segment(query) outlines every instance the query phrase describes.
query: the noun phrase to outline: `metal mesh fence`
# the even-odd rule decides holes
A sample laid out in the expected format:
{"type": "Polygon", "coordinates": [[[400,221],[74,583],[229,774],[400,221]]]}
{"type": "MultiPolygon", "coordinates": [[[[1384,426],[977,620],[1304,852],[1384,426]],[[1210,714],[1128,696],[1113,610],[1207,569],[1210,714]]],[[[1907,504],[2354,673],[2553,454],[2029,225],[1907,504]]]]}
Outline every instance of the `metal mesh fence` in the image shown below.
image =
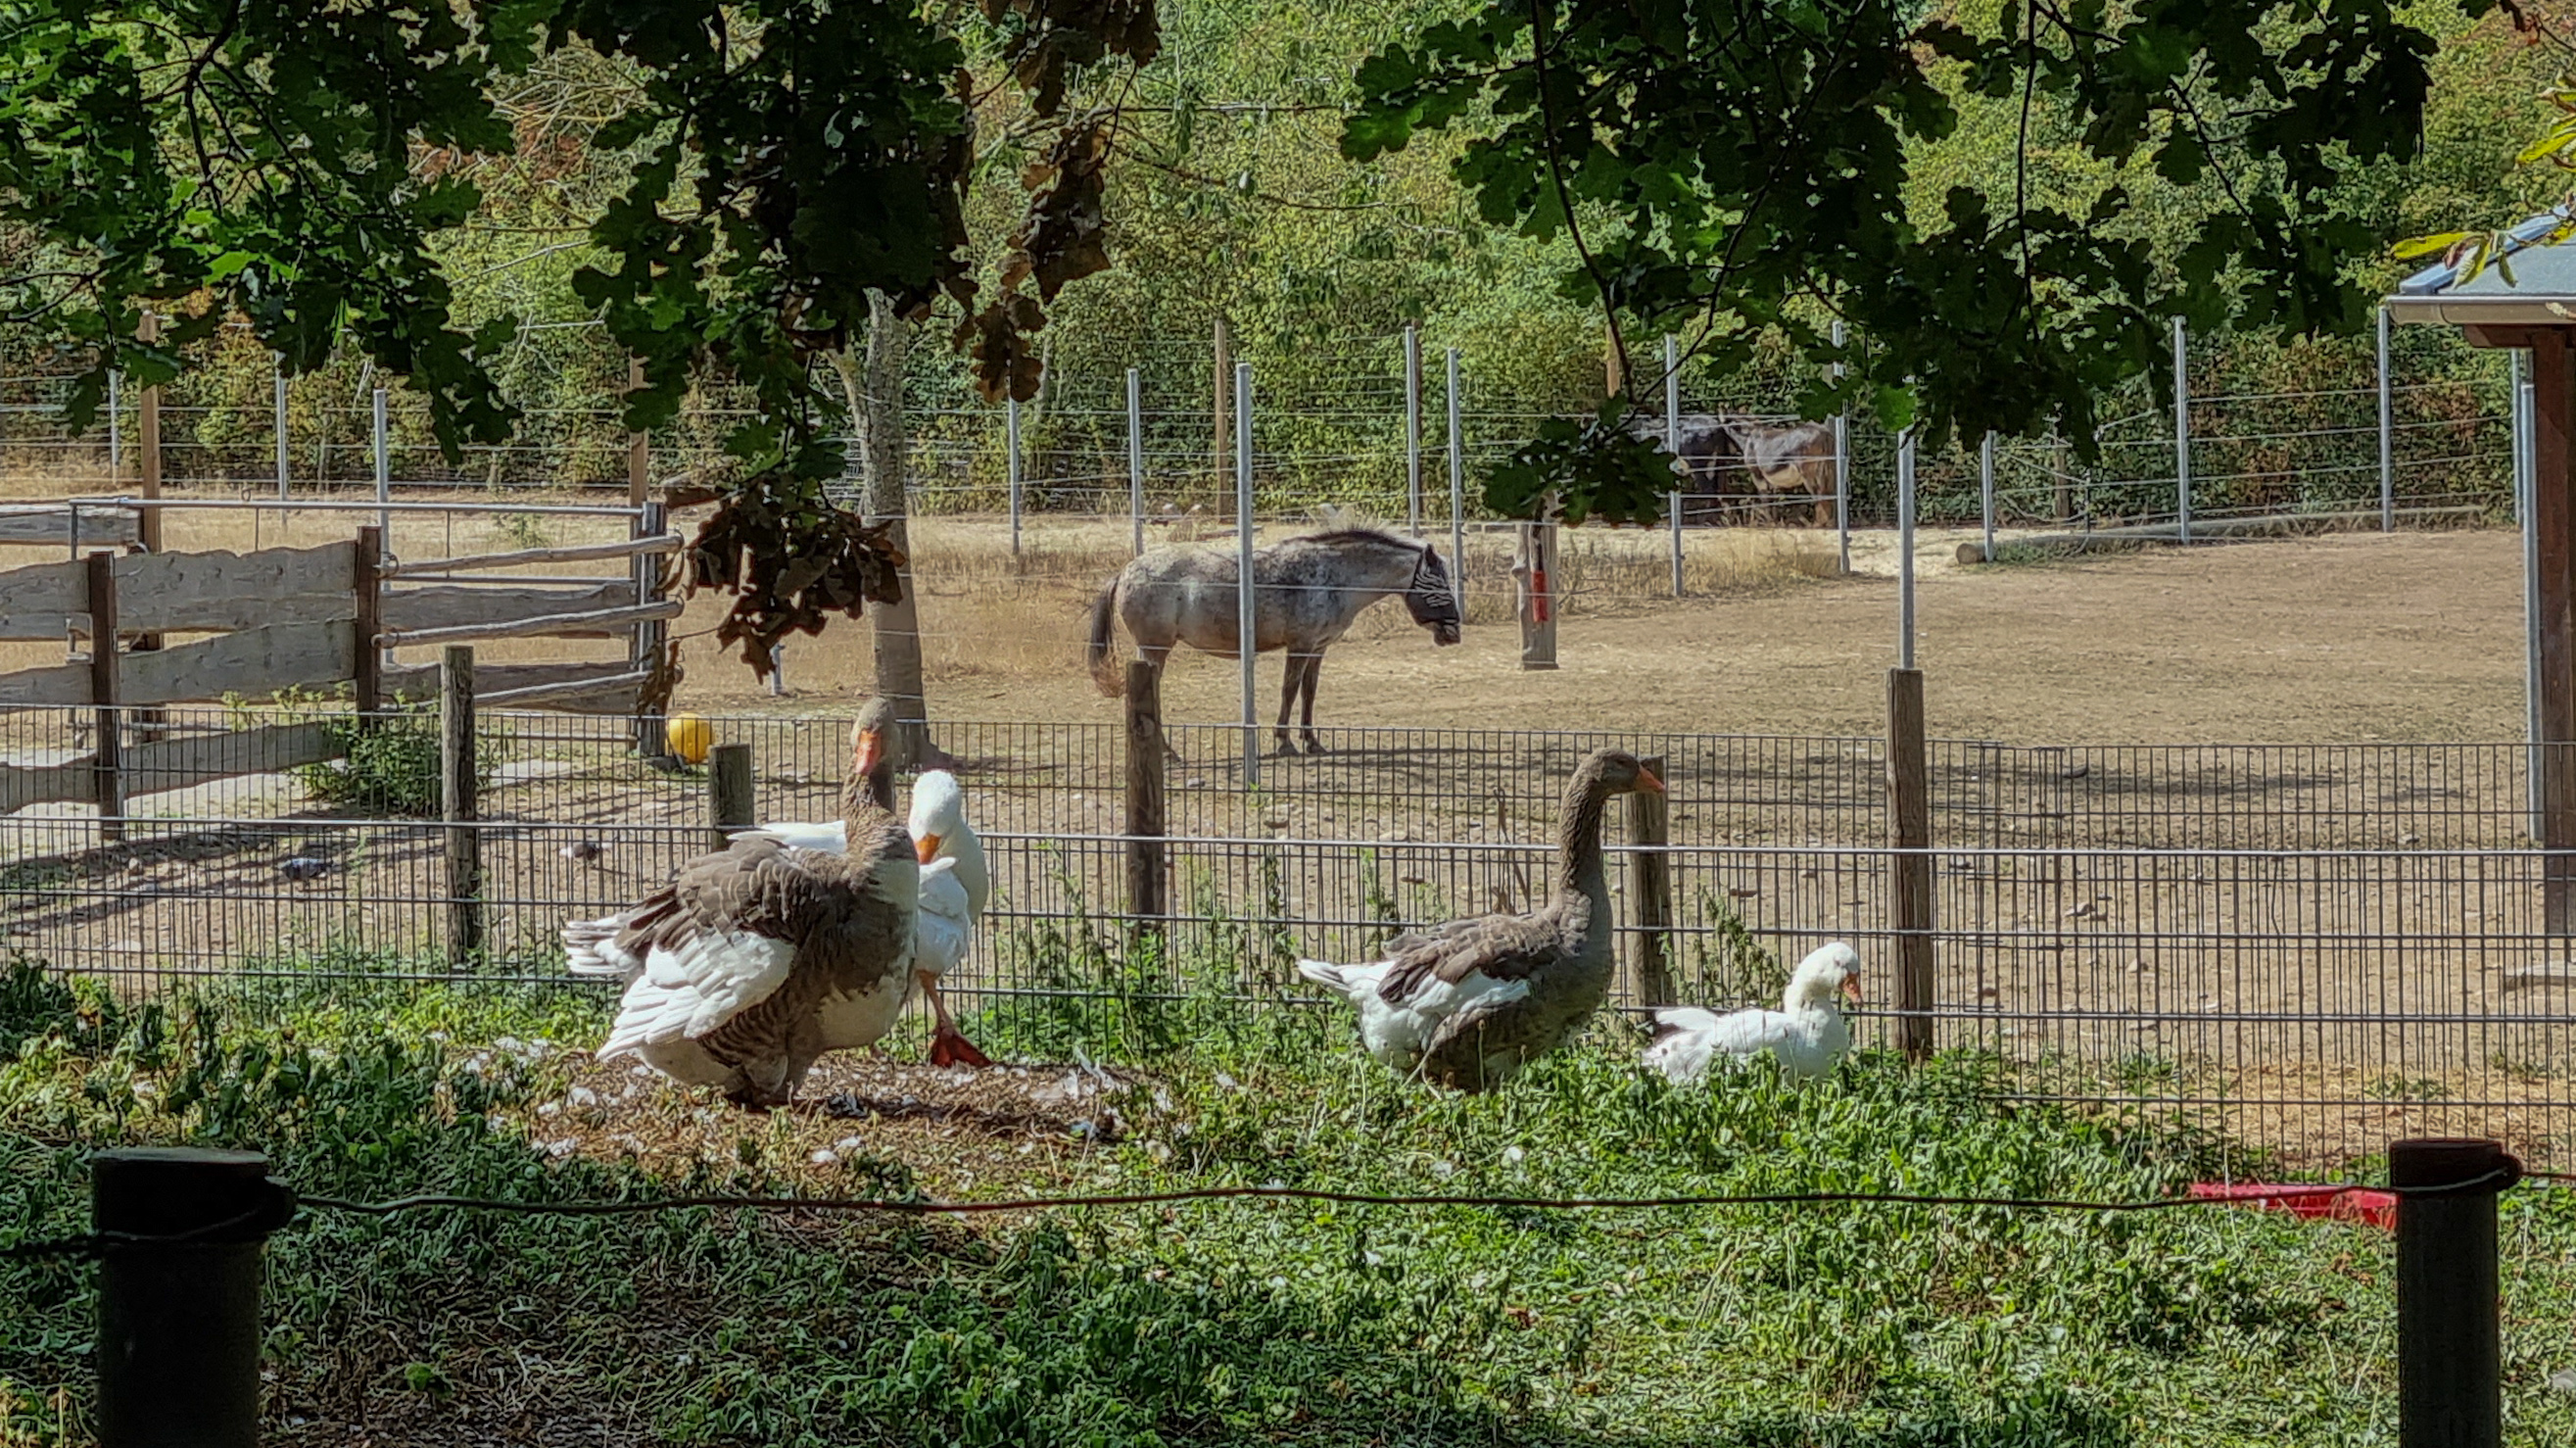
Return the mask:
{"type": "MultiPolygon", "coordinates": [[[[2198,1119],[2287,1165],[2328,1163],[2409,1131],[2479,1130],[2552,1160],[2576,1121],[2569,969],[2543,920],[2542,853],[2527,847],[2528,750],[2522,745],[2019,747],[1955,740],[1932,750],[1936,1005],[1941,1045],[1998,1053],[2028,1093],[2198,1119]]],[[[1330,754],[1265,760],[1262,789],[1241,789],[1236,728],[1174,727],[1167,767],[1170,916],[1148,932],[1125,915],[1124,740],[1113,726],[941,724],[995,868],[994,908],[952,989],[997,1045],[1040,1050],[1083,1011],[1196,1001],[1291,1010],[1313,1000],[1292,969],[1298,956],[1361,959],[1399,929],[1545,897],[1561,781],[1585,751],[1614,743],[1665,761],[1670,843],[1639,847],[1613,808],[1611,880],[1621,900],[1623,961],[1659,936],[1682,1001],[1728,1007],[1775,999],[1787,964],[1827,939],[1851,939],[1871,965],[1868,1041],[1887,1038],[1892,873],[1878,740],[1393,729],[1322,730],[1330,754]],[[1652,933],[1637,925],[1635,871],[1657,853],[1670,871],[1673,922],[1652,933]]],[[[581,989],[562,973],[557,927],[632,902],[709,843],[705,777],[638,757],[633,720],[495,713],[480,720],[482,951],[458,956],[433,716],[393,713],[360,728],[344,715],[165,709],[127,721],[129,738],[200,738],[214,752],[283,721],[325,731],[349,756],[212,780],[203,749],[184,780],[131,769],[123,841],[106,840],[88,803],[35,804],[0,822],[0,919],[16,954],[142,992],[194,981],[328,981],[350,975],[581,989]]],[[[846,747],[843,719],[751,717],[713,721],[718,737],[752,745],[761,819],[829,819],[846,747]]],[[[0,717],[0,753],[14,769],[85,768],[93,711],[22,710],[0,717]]]]}

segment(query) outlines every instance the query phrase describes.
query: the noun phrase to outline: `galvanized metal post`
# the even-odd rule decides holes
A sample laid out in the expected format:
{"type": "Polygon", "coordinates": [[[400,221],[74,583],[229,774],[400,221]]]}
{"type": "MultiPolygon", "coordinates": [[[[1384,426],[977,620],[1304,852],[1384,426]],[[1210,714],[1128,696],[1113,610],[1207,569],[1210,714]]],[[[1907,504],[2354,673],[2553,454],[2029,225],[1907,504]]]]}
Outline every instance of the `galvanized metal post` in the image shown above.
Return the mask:
{"type": "Polygon", "coordinates": [[[2541,608],[2539,594],[2540,537],[2534,521],[2536,480],[2534,382],[2524,349],[2510,351],[2512,388],[2511,411],[2517,506],[2522,545],[2523,606],[2526,638],[2527,791],[2529,837],[2536,842],[2544,838],[2544,787],[2541,608]]]}
{"type": "Polygon", "coordinates": [[[1463,551],[1464,521],[1461,355],[1459,348],[1449,347],[1445,355],[1451,538],[1451,566],[1452,580],[1462,617],[1466,609],[1467,577],[1463,551]]]}
{"type": "Polygon", "coordinates": [[[2172,344],[2177,505],[2177,540],[2183,543],[2189,543],[2192,502],[2190,464],[2189,402],[2187,370],[2187,338],[2184,320],[2177,316],[2172,321],[2172,344]]]}
{"type": "Polygon", "coordinates": [[[1251,363],[1238,363],[1234,375],[1236,446],[1238,549],[1238,650],[1240,666],[1243,779],[1246,789],[1260,786],[1260,757],[1256,694],[1257,620],[1254,559],[1253,384],[1251,363]]]}
{"type": "Polygon", "coordinates": [[[1404,365],[1407,491],[1410,535],[1419,539],[1422,533],[1423,500],[1422,491],[1422,385],[1419,329],[1416,324],[1407,323],[1404,330],[1404,365]]]}
{"type": "Polygon", "coordinates": [[[1898,548],[1900,623],[1899,669],[1911,671],[1915,668],[1915,570],[1916,448],[1914,431],[1909,425],[1898,437],[1898,548]]]}
{"type": "Polygon", "coordinates": [[[100,1151],[90,1158],[93,1230],[106,1237],[97,1279],[98,1442],[105,1448],[254,1448],[259,1438],[262,1244],[295,1213],[292,1193],[268,1177],[268,1158],[257,1152],[173,1147],[134,1147],[100,1151]]]}
{"type": "Polygon", "coordinates": [[[285,502],[290,497],[290,454],[288,397],[288,381],[283,369],[282,354],[273,354],[273,418],[275,473],[278,499],[285,502]]]}
{"type": "MultiPolygon", "coordinates": [[[[1666,334],[1664,345],[1665,447],[1677,466],[1681,465],[1680,432],[1680,390],[1678,342],[1676,337],[1666,334]]],[[[1677,485],[1670,497],[1671,588],[1673,597],[1680,598],[1685,594],[1683,510],[1687,490],[1677,485]]]]}
{"type": "Polygon", "coordinates": [[[1010,533],[1010,551],[1015,558],[1021,552],[1022,520],[1022,487],[1019,401],[1015,398],[1006,398],[1006,468],[1010,533]]]}
{"type": "Polygon", "coordinates": [[[2390,1185],[2396,1189],[2458,1188],[2447,1192],[2400,1195],[2395,1228],[2395,1275],[2398,1324],[2399,1448],[2500,1448],[2502,1419],[2497,1196],[2520,1177],[2520,1163],[2493,1140],[2422,1139],[2393,1142],[2389,1154],[2390,1185]]]}
{"type": "Polygon", "coordinates": [[[1983,438],[1980,453],[1980,480],[1984,562],[1993,563],[1996,552],[1996,508],[1995,473],[1996,435],[1990,430],[1983,438]]]}
{"type": "MultiPolygon", "coordinates": [[[[390,502],[390,471],[386,389],[376,388],[372,395],[372,431],[374,472],[377,500],[381,503],[390,502]]],[[[384,530],[390,546],[390,510],[380,509],[378,526],[384,530]]]]}
{"type": "Polygon", "coordinates": [[[1131,366],[1126,373],[1127,394],[1128,450],[1130,481],[1131,548],[1133,555],[1142,555],[1144,540],[1144,483],[1145,477],[1141,398],[1141,369],[1131,366]]]}
{"type": "Polygon", "coordinates": [[[2393,452],[2393,388],[2390,362],[2391,340],[2391,315],[2383,305],[2378,311],[2376,343],[2379,466],[2381,508],[2383,532],[2393,532],[2395,519],[2393,452]]]}
{"type": "MultiPolygon", "coordinates": [[[[1838,545],[1838,572],[1846,575],[1851,572],[1851,561],[1849,413],[1846,407],[1838,409],[1833,419],[1833,436],[1835,479],[1835,508],[1838,545]]],[[[1832,345],[1838,350],[1845,345],[1845,325],[1839,321],[1833,324],[1831,335],[1832,345]]],[[[1845,374],[1845,365],[1838,360],[1832,366],[1832,375],[1838,383],[1845,374]]]]}

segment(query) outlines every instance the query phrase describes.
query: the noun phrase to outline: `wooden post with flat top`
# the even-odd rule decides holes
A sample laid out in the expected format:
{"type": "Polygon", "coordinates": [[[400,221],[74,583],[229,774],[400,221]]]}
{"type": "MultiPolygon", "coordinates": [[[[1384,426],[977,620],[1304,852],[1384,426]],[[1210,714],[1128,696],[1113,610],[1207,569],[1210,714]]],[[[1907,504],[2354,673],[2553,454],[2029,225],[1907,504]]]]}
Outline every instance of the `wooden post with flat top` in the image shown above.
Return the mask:
{"type": "Polygon", "coordinates": [[[712,849],[726,849],[734,831],[752,828],[758,823],[752,747],[747,741],[716,744],[709,756],[709,821],[712,849]]]}
{"type": "Polygon", "coordinates": [[[2576,934],[2576,852],[2576,805],[2576,673],[2576,437],[2571,437],[2571,413],[2576,413],[2576,358],[2564,329],[2534,329],[2529,338],[2534,389],[2531,524],[2537,538],[2536,588],[2541,682],[2536,753],[2542,773],[2539,791],[2542,822],[2544,923],[2550,935],[2576,934]]]}
{"type": "Polygon", "coordinates": [[[353,706],[362,723],[382,709],[382,669],[384,653],[376,641],[383,630],[383,530],[373,524],[359,528],[354,554],[353,581],[355,627],[353,670],[353,706]]]}
{"type": "Polygon", "coordinates": [[[100,838],[108,843],[125,839],[126,794],[122,768],[122,717],[119,676],[119,623],[113,551],[95,551],[85,558],[87,602],[90,627],[90,690],[94,711],[94,799],[98,810],[100,838]]]}
{"type": "Polygon", "coordinates": [[[448,941],[450,965],[462,967],[479,955],[484,945],[483,876],[480,848],[474,683],[474,651],[470,645],[450,645],[444,651],[440,673],[442,813],[445,821],[449,919],[448,941]]]}
{"type": "MultiPolygon", "coordinates": [[[[1647,1007],[1673,1005],[1677,1000],[1672,971],[1671,935],[1673,908],[1669,857],[1660,850],[1670,844],[1668,794],[1642,790],[1626,797],[1630,844],[1649,848],[1630,855],[1628,900],[1634,915],[1628,937],[1631,1003],[1647,1007]]],[[[1645,768],[1671,786],[1665,756],[1650,756],[1641,761],[1645,768]]]]}
{"type": "Polygon", "coordinates": [[[1125,694],[1126,870],[1128,913],[1137,932],[1159,931],[1168,912],[1165,775],[1166,744],[1160,716],[1159,667],[1137,659],[1128,663],[1125,694]]]}
{"type": "Polygon", "coordinates": [[[1934,904],[1923,680],[1920,670],[1899,668],[1889,671],[1889,726],[1886,751],[1892,833],[1890,863],[1898,1045],[1910,1061],[1926,1060],[1934,1051],[1934,904]]]}

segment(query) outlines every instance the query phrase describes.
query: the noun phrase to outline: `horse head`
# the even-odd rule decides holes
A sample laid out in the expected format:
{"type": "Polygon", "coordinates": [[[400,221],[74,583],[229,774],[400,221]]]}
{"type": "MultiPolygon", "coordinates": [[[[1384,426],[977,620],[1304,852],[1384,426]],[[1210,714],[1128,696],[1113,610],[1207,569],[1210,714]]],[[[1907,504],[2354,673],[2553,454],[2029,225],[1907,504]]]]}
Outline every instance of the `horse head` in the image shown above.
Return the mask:
{"type": "Polygon", "coordinates": [[[1436,646],[1454,645],[1461,641],[1462,614],[1460,600],[1435,547],[1426,543],[1403,598],[1408,611],[1416,624],[1430,628],[1436,646]]]}

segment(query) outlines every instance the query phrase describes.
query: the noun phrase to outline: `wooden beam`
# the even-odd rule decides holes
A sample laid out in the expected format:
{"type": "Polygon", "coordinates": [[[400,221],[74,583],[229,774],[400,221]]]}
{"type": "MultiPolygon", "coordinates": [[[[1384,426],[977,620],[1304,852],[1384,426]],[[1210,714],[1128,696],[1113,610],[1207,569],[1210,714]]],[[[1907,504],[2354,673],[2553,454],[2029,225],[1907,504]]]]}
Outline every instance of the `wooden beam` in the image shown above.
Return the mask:
{"type": "MultiPolygon", "coordinates": [[[[625,659],[574,664],[557,663],[497,665],[477,663],[478,702],[492,708],[543,698],[543,709],[594,715],[633,715],[640,692],[639,685],[626,681],[636,672],[625,659]],[[533,696],[520,691],[540,688],[548,692],[533,696]]],[[[388,698],[428,699],[436,696],[438,665],[388,665],[382,682],[388,698]]]]}
{"type": "Polygon", "coordinates": [[[352,619],[320,622],[287,623],[229,633],[152,653],[127,655],[120,669],[124,702],[130,706],[223,698],[230,693],[256,698],[288,689],[329,688],[353,677],[355,629],[352,619]]]}
{"type": "MultiPolygon", "coordinates": [[[[339,543],[304,549],[270,549],[243,555],[229,552],[136,554],[117,557],[113,562],[122,607],[120,627],[128,633],[227,631],[283,622],[314,621],[351,615],[348,585],[352,544],[339,543]]],[[[86,563],[56,562],[0,571],[0,640],[59,640],[67,634],[70,615],[83,610],[86,563]]]]}
{"type": "Polygon", "coordinates": [[[2486,348],[2529,349],[2560,344],[2548,339],[2564,337],[2569,329],[2565,327],[2522,324],[2485,324],[2463,326],[2460,333],[2471,346],[2486,348]]]}
{"type": "MultiPolygon", "coordinates": [[[[504,626],[519,622],[635,607],[633,584],[623,580],[604,580],[589,588],[458,586],[417,588],[383,593],[377,634],[407,634],[480,625],[504,626]]],[[[557,636],[621,637],[626,630],[606,626],[565,631],[557,636]]]]}
{"type": "Polygon", "coordinates": [[[618,631],[640,622],[672,618],[684,611],[678,599],[651,604],[580,612],[540,615],[516,620],[484,622],[379,634],[379,643],[386,648],[406,647],[525,636],[567,636],[618,631]]]}
{"type": "MultiPolygon", "coordinates": [[[[2532,518],[2537,544],[2537,586],[2541,663],[2539,687],[2542,846],[2551,851],[2576,850],[2576,353],[2571,353],[2567,332],[2556,331],[2536,337],[2531,356],[2534,391],[2534,456],[2532,518]]],[[[2553,934],[2576,933],[2576,857],[2553,854],[2544,863],[2544,927],[2553,934]]]]}
{"type": "Polygon", "coordinates": [[[479,703],[493,707],[524,706],[551,698],[616,689],[631,691],[639,690],[653,677],[648,670],[630,670],[626,672],[602,676],[561,679],[477,694],[479,703]]]}
{"type": "Polygon", "coordinates": [[[382,575],[388,579],[525,566],[625,558],[638,555],[677,552],[685,542],[679,534],[660,532],[628,540],[532,549],[455,558],[389,562],[382,575]]]}
{"type": "Polygon", "coordinates": [[[114,547],[140,542],[140,523],[135,509],[105,506],[74,508],[58,503],[0,505],[0,544],[23,544],[55,547],[86,546],[114,547]],[[76,517],[79,538],[72,537],[76,517]]]}

